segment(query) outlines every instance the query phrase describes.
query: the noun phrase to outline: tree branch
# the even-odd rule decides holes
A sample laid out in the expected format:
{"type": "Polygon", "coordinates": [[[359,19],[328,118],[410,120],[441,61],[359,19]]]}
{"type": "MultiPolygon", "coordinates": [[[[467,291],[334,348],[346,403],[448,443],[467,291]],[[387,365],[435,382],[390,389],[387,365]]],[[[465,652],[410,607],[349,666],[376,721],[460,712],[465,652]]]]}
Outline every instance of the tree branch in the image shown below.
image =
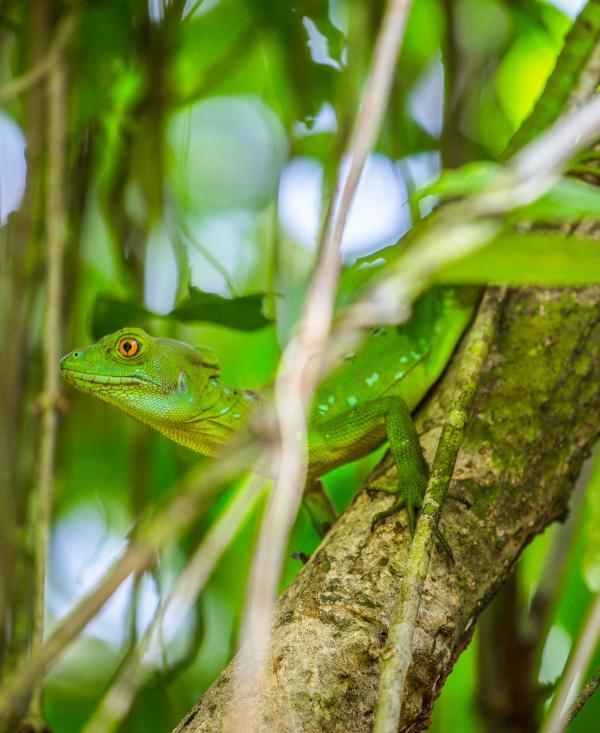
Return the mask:
{"type": "MultiPolygon", "coordinates": [[[[299,508],[306,480],[306,425],[305,410],[310,403],[319,377],[331,327],[336,289],[340,266],[340,247],[348,214],[366,159],[376,140],[387,103],[410,7],[410,0],[390,0],[383,18],[375,47],[373,61],[347,153],[350,162],[347,175],[344,179],[339,166],[335,192],[329,208],[320,244],[318,257],[297,333],[285,349],[275,387],[276,410],[280,436],[275,482],[261,527],[252,567],[250,586],[241,637],[245,642],[245,662],[237,671],[240,698],[246,698],[253,705],[253,690],[258,688],[264,675],[265,653],[269,642],[271,615],[289,535],[299,508]]],[[[239,709],[235,705],[226,726],[235,732],[242,725],[248,730],[248,720],[254,719],[251,710],[244,710],[242,718],[238,719],[239,709]]]]}
{"type": "Polygon", "coordinates": [[[455,386],[456,400],[449,413],[442,430],[425,498],[409,553],[407,569],[401,581],[385,646],[381,655],[381,677],[374,729],[375,733],[395,733],[398,729],[406,678],[412,658],[413,637],[424,585],[430,561],[435,531],[454,468],[479,381],[495,331],[498,305],[505,293],[489,290],[483,300],[475,322],[468,335],[455,386]]]}
{"type": "MultiPolygon", "coordinates": [[[[473,509],[448,500],[442,516],[443,530],[456,555],[456,566],[449,567],[445,555],[435,549],[424,588],[413,640],[412,663],[408,671],[400,730],[416,731],[425,727],[434,701],[459,654],[468,645],[477,617],[507,576],[526,544],[552,521],[565,516],[568,500],[582,463],[600,432],[600,286],[575,289],[518,289],[510,292],[499,313],[499,327],[485,367],[450,489],[467,497],[473,509]]],[[[363,491],[342,516],[313,557],[278,602],[265,679],[254,702],[258,718],[253,722],[258,731],[286,730],[312,733],[371,732],[379,678],[379,661],[399,583],[406,571],[410,540],[404,516],[397,516],[371,532],[371,517],[387,505],[384,497],[369,498],[363,491]]],[[[234,660],[177,729],[177,733],[219,731],[231,694],[231,679],[239,660],[234,660]]],[[[454,396],[456,369],[453,365],[418,418],[426,455],[431,459],[454,396]]],[[[234,704],[247,711],[249,700],[236,698],[234,704]]]]}
{"type": "Polygon", "coordinates": [[[227,507],[207,532],[163,602],[159,606],[150,624],[138,643],[124,661],[112,684],[87,722],[82,733],[111,733],[118,729],[155,664],[162,644],[162,628],[168,612],[173,609],[178,618],[184,618],[190,611],[217,563],[228,546],[250,514],[255,511],[257,503],[264,493],[265,482],[256,476],[251,476],[242,485],[227,507]]]}

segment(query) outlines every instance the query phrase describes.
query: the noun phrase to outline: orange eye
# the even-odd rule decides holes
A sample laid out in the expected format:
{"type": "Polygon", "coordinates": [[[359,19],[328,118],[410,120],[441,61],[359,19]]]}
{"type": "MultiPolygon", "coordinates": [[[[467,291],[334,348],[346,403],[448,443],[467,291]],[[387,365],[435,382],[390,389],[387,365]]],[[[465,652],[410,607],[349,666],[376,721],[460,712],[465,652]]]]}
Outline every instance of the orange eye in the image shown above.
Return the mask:
{"type": "Polygon", "coordinates": [[[121,339],[118,345],[118,350],[121,355],[125,357],[131,357],[135,356],[138,352],[140,348],[140,343],[136,339],[128,337],[121,339]]]}

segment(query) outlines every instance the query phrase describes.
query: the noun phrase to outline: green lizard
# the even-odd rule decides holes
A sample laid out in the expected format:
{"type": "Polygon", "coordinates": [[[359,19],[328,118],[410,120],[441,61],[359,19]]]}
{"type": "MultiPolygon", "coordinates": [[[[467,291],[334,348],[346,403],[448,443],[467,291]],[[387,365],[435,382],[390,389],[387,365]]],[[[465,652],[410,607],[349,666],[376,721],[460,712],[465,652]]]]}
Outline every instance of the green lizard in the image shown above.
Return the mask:
{"type": "MultiPolygon", "coordinates": [[[[306,498],[310,514],[323,530],[331,520],[316,478],[337,467],[369,454],[387,439],[400,477],[390,509],[374,517],[374,523],[406,506],[411,533],[428,479],[428,470],[410,414],[439,377],[470,320],[478,295],[478,289],[434,287],[417,301],[410,321],[400,327],[388,326],[372,330],[358,351],[345,356],[343,362],[318,386],[308,424],[308,477],[306,498]]],[[[214,457],[247,420],[248,414],[259,398],[256,393],[221,383],[218,359],[212,350],[165,338],[153,338],[140,328],[128,327],[104,337],[91,346],[68,353],[59,363],[63,378],[78,389],[112,405],[190,449],[214,457]]]]}

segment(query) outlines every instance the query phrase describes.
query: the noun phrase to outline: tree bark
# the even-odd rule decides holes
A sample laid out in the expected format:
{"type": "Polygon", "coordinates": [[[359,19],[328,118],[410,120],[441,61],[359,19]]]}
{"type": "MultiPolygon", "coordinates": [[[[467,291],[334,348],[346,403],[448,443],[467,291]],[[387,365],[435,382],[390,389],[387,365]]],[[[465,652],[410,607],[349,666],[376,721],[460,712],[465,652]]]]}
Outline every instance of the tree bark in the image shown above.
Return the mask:
{"type": "MultiPolygon", "coordinates": [[[[427,726],[433,704],[455,662],[470,641],[476,619],[505,580],[526,545],[551,522],[566,517],[569,497],[580,469],[600,431],[600,285],[574,289],[514,289],[503,302],[498,331],[482,379],[450,489],[472,503],[470,510],[458,501],[447,500],[440,525],[455,554],[454,567],[439,548],[434,551],[421,603],[400,730],[415,732],[427,726]]],[[[277,604],[267,677],[259,691],[257,731],[356,732],[371,731],[379,677],[379,653],[385,641],[391,611],[410,543],[403,511],[371,532],[371,517],[389,504],[390,497],[361,491],[277,604]]],[[[175,733],[195,733],[221,730],[231,695],[234,660],[181,723],[175,733]]],[[[450,399],[455,365],[451,367],[417,417],[424,451],[431,461],[450,399]]],[[[244,711],[248,702],[237,698],[232,704],[244,711]]]]}

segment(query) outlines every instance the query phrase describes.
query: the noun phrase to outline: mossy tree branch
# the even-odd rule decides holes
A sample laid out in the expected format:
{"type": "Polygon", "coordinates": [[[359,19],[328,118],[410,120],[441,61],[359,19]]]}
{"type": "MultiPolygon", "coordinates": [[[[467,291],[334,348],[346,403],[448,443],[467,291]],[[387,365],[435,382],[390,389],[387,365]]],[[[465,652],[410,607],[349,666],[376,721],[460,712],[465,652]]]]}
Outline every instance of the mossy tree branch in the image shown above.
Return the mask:
{"type": "Polygon", "coordinates": [[[455,389],[456,399],[449,412],[441,433],[426,494],[408,557],[408,565],[401,582],[391,621],[386,644],[381,655],[381,677],[374,729],[375,733],[395,733],[398,728],[407,672],[410,665],[413,639],[417,617],[431,556],[435,532],[460,448],[479,381],[495,331],[500,292],[490,289],[485,296],[474,324],[468,334],[458,372],[455,389]]]}
{"type": "MultiPolygon", "coordinates": [[[[427,725],[432,705],[459,654],[469,643],[476,619],[507,576],[525,546],[552,521],[566,516],[568,500],[582,463],[600,432],[600,286],[575,289],[520,289],[510,292],[499,313],[499,326],[481,381],[450,489],[472,502],[471,511],[457,502],[447,501],[442,517],[442,528],[454,551],[457,565],[450,567],[443,553],[434,551],[418,614],[400,730],[420,730],[427,725]]],[[[369,498],[365,491],[356,498],[278,604],[266,678],[258,694],[256,729],[263,731],[371,731],[379,678],[379,655],[383,648],[399,581],[404,576],[410,544],[404,516],[398,516],[371,533],[370,524],[373,514],[387,506],[386,497],[369,498]]],[[[229,699],[233,662],[179,726],[176,733],[219,731],[229,699]]],[[[454,374],[452,367],[418,418],[427,457],[432,457],[453,396],[454,374]]],[[[235,704],[247,709],[246,700],[236,700],[235,704]]]]}

